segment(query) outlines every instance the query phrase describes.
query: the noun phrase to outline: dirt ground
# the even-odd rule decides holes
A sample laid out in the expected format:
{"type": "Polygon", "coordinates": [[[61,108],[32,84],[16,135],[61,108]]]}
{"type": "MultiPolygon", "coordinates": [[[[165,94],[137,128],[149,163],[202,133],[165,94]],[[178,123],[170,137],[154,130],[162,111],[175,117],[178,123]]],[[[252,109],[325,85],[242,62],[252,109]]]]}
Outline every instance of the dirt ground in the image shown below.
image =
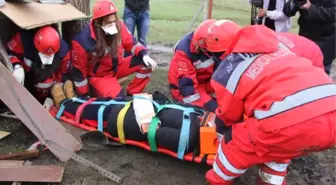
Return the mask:
{"type": "MultiPolygon", "coordinates": [[[[142,149],[130,146],[108,150],[96,151],[80,151],[79,154],[106,169],[126,179],[125,185],[198,185],[207,184],[204,177],[205,172],[210,169],[210,166],[203,165],[182,161],[163,154],[148,152],[142,149]]],[[[335,148],[323,152],[313,154],[309,156],[293,160],[288,177],[288,185],[331,185],[336,184],[336,173],[335,148]]],[[[45,151],[39,158],[30,160],[35,164],[61,165],[66,167],[63,182],[58,185],[113,185],[114,183],[106,179],[87,167],[71,160],[65,163],[60,163],[49,151],[45,151]]],[[[12,134],[0,141],[0,153],[5,153],[18,151],[27,149],[36,139],[34,135],[19,121],[8,120],[0,118],[0,130],[8,131],[12,134]]],[[[249,185],[253,183],[257,174],[256,168],[252,168],[236,181],[236,184],[243,185],[249,185]]],[[[171,57],[171,53],[159,51],[152,51],[152,57],[158,61],[161,67],[166,68],[171,57]]],[[[336,64],[333,65],[333,78],[336,79],[336,64]]],[[[32,185],[37,183],[22,183],[32,185]]],[[[10,183],[0,183],[1,184],[12,184],[10,183]]]]}

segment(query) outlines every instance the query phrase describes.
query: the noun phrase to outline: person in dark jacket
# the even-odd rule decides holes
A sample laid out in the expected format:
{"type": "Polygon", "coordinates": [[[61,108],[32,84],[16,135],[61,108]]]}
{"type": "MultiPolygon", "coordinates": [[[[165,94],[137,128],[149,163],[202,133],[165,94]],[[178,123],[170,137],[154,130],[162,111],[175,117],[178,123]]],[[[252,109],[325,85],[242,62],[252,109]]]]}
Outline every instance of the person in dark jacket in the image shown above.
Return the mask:
{"type": "Polygon", "coordinates": [[[324,57],[324,64],[326,73],[329,74],[330,72],[332,62],[335,58],[335,51],[336,47],[335,40],[335,31],[336,22],[335,24],[336,8],[336,4],[335,0],[292,0],[285,4],[283,12],[288,16],[294,16],[298,10],[300,12],[300,16],[298,20],[299,27],[299,35],[303,36],[315,42],[321,49],[323,53],[324,57]]]}
{"type": "Polygon", "coordinates": [[[147,35],[149,28],[150,17],[149,16],[149,0],[125,0],[125,6],[124,10],[123,19],[127,27],[133,36],[135,31],[135,26],[137,29],[138,40],[143,46],[147,47],[147,35]]]}

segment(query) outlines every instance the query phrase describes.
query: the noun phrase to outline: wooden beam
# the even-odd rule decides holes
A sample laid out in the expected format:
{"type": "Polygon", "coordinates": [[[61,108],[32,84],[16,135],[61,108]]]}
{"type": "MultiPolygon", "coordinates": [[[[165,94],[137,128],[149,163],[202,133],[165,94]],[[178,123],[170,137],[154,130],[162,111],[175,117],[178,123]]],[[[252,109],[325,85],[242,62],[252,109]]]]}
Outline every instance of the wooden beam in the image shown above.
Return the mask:
{"type": "Polygon", "coordinates": [[[15,181],[22,182],[53,182],[57,183],[62,181],[63,176],[64,172],[64,167],[58,166],[35,165],[34,165],[0,165],[0,182],[11,182],[15,181]]]}

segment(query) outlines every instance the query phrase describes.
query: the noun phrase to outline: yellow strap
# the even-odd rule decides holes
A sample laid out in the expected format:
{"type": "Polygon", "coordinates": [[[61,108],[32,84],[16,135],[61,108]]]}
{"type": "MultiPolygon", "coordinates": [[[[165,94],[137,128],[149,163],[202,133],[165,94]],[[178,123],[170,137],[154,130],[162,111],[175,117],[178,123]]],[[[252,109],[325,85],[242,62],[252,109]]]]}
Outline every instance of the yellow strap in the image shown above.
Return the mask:
{"type": "Polygon", "coordinates": [[[131,101],[127,103],[120,111],[117,118],[117,126],[118,136],[120,140],[121,143],[126,144],[124,132],[124,119],[127,111],[130,107],[132,101],[131,101]]]}

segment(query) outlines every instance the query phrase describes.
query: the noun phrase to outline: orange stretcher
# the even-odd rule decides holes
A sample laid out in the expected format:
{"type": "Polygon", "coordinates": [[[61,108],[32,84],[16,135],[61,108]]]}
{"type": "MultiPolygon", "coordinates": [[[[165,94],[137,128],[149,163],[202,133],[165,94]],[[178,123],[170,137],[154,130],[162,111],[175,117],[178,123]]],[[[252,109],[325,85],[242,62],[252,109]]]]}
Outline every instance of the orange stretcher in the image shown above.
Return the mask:
{"type": "MultiPolygon", "coordinates": [[[[200,139],[199,146],[194,151],[184,155],[182,160],[199,163],[203,163],[208,165],[212,165],[216,155],[218,143],[215,128],[211,127],[201,126],[200,131],[200,139]]],[[[95,131],[99,129],[90,126],[79,121],[81,119],[73,119],[63,115],[59,116],[59,120],[63,121],[76,127],[89,131],[95,131]]],[[[150,145],[148,141],[137,141],[126,139],[125,144],[136,146],[152,152],[150,145]]],[[[177,153],[163,148],[157,147],[157,152],[163,153],[171,156],[175,158],[179,158],[177,153]]],[[[108,132],[103,132],[108,138],[117,142],[121,142],[120,138],[111,136],[108,132]]],[[[50,109],[51,116],[57,117],[58,110],[54,107],[50,109]]],[[[76,118],[78,115],[76,112],[76,118]]]]}

